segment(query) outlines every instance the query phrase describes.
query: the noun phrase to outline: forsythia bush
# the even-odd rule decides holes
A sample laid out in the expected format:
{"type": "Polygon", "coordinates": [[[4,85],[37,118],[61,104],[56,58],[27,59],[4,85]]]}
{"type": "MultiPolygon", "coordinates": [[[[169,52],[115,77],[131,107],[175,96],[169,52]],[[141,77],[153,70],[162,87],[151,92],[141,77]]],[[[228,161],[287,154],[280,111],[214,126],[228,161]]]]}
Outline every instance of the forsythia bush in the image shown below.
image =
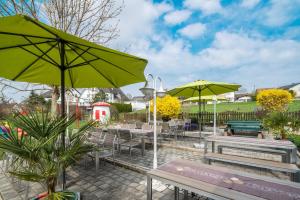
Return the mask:
{"type": "MultiPolygon", "coordinates": [[[[164,118],[168,118],[177,117],[180,112],[181,108],[181,104],[179,100],[175,97],[169,96],[171,95],[166,95],[165,97],[161,98],[157,98],[156,104],[157,106],[157,112],[164,118]]],[[[153,112],[153,99],[151,102],[151,112],[153,112]]]]}
{"type": "Polygon", "coordinates": [[[264,110],[269,111],[284,111],[287,107],[287,106],[292,100],[292,95],[288,91],[280,89],[269,89],[267,90],[263,90],[258,93],[257,98],[257,103],[262,106],[264,110]]]}

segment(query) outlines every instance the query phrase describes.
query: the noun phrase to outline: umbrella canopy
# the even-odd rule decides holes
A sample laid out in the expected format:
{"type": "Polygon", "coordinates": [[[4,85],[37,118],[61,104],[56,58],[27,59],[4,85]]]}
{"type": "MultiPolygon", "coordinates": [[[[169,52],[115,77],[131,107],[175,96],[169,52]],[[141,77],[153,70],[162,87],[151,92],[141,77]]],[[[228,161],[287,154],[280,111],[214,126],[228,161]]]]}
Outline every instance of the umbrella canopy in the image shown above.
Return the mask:
{"type": "MultiPolygon", "coordinates": [[[[201,96],[201,101],[210,101],[214,100],[214,96],[212,95],[208,95],[210,96],[201,96]]],[[[191,97],[184,100],[182,101],[187,102],[197,102],[199,101],[199,97],[197,96],[195,97],[191,97]]],[[[216,96],[216,100],[228,100],[224,97],[220,97],[216,96]]]]}
{"type": "Polygon", "coordinates": [[[222,82],[215,82],[204,80],[199,80],[192,82],[175,88],[167,92],[171,95],[174,96],[182,96],[187,98],[190,97],[198,97],[199,115],[199,119],[198,117],[199,123],[199,136],[201,141],[201,106],[200,104],[202,96],[215,95],[217,95],[235,91],[237,91],[241,85],[235,84],[230,84],[222,82]]]}
{"type": "MultiPolygon", "coordinates": [[[[61,115],[65,116],[65,87],[77,88],[98,87],[110,88],[113,87],[120,87],[126,85],[145,81],[144,72],[147,60],[123,53],[92,43],[49,26],[43,23],[23,15],[15,15],[17,16],[0,17],[0,76],[15,81],[19,81],[55,85],[61,85],[61,115]]],[[[65,148],[65,132],[62,132],[62,144],[65,148]]],[[[63,189],[65,185],[65,171],[63,171],[63,189]]]]}
{"type": "Polygon", "coordinates": [[[145,81],[144,72],[147,60],[123,53],[92,43],[80,38],[66,33],[24,15],[15,15],[17,16],[0,17],[0,76],[11,80],[54,85],[61,85],[61,71],[63,71],[65,86],[75,88],[102,87],[106,88],[119,87],[126,85],[145,81]]]}
{"type": "Polygon", "coordinates": [[[192,82],[175,88],[169,91],[168,93],[173,96],[182,96],[188,98],[188,97],[192,97],[212,95],[217,95],[226,93],[234,91],[237,91],[241,86],[237,84],[230,84],[222,82],[215,82],[204,80],[198,80],[193,82],[192,82]],[[201,95],[198,94],[200,93],[201,95]]]}

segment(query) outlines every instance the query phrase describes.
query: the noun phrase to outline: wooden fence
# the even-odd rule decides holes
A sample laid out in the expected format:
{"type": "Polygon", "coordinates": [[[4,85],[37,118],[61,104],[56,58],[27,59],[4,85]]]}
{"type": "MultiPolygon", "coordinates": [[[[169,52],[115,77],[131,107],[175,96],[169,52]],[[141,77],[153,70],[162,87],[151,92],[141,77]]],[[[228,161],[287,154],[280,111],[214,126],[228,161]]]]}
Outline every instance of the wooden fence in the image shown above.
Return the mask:
{"type": "MultiPolygon", "coordinates": [[[[231,111],[229,112],[224,112],[216,113],[217,121],[218,124],[223,124],[230,120],[258,120],[262,119],[260,118],[262,114],[261,112],[239,112],[231,111]]],[[[125,121],[139,121],[146,122],[147,117],[145,113],[124,113],[120,114],[120,120],[125,121]]],[[[201,112],[202,123],[206,124],[210,124],[213,123],[214,113],[212,112],[201,112]]],[[[188,119],[192,119],[192,121],[197,122],[198,118],[198,113],[183,113],[178,117],[181,118],[188,119]]],[[[288,112],[289,116],[291,117],[300,119],[300,111],[295,111],[297,112],[288,112]]],[[[158,116],[158,120],[161,120],[161,117],[158,116]]]]}

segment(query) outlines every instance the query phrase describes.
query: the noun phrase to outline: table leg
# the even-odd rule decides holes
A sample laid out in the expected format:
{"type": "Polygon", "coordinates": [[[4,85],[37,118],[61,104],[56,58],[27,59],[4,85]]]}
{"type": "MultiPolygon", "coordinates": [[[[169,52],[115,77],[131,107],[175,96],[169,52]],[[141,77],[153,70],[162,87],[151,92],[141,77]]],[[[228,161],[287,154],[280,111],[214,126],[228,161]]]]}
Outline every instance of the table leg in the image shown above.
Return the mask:
{"type": "Polygon", "coordinates": [[[186,190],[184,190],[184,200],[188,200],[188,191],[186,190]]]}
{"type": "Polygon", "coordinates": [[[144,137],[141,138],[142,146],[142,156],[144,156],[145,152],[145,141],[144,137]]]}
{"type": "Polygon", "coordinates": [[[289,155],[291,155],[290,159],[290,163],[296,163],[297,161],[297,149],[295,148],[293,149],[292,149],[290,153],[292,153],[289,155]]]}
{"type": "Polygon", "coordinates": [[[212,141],[212,153],[216,152],[215,151],[215,143],[216,142],[212,141]]]}
{"type": "Polygon", "coordinates": [[[204,154],[206,154],[208,149],[208,143],[206,139],[204,142],[204,154]]]}
{"type": "Polygon", "coordinates": [[[98,171],[99,167],[99,152],[100,151],[96,150],[95,155],[95,159],[96,173],[98,171]]]}
{"type": "Polygon", "coordinates": [[[152,200],[152,179],[148,174],[147,177],[147,200],[152,200]]]}
{"type": "Polygon", "coordinates": [[[175,195],[175,200],[179,200],[179,188],[175,186],[175,191],[174,189],[175,195]]]}

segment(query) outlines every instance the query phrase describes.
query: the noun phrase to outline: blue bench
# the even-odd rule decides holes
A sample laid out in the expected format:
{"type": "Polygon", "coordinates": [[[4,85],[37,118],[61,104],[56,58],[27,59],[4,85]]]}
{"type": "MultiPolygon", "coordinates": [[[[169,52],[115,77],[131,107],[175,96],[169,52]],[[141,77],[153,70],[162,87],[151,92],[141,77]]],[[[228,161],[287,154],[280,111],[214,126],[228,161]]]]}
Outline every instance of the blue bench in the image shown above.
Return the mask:
{"type": "Polygon", "coordinates": [[[245,121],[231,120],[233,121],[229,121],[225,124],[227,124],[227,131],[230,133],[235,134],[239,132],[240,133],[250,133],[248,132],[254,133],[258,133],[262,131],[262,123],[259,121],[254,120],[250,121],[245,121]]]}

